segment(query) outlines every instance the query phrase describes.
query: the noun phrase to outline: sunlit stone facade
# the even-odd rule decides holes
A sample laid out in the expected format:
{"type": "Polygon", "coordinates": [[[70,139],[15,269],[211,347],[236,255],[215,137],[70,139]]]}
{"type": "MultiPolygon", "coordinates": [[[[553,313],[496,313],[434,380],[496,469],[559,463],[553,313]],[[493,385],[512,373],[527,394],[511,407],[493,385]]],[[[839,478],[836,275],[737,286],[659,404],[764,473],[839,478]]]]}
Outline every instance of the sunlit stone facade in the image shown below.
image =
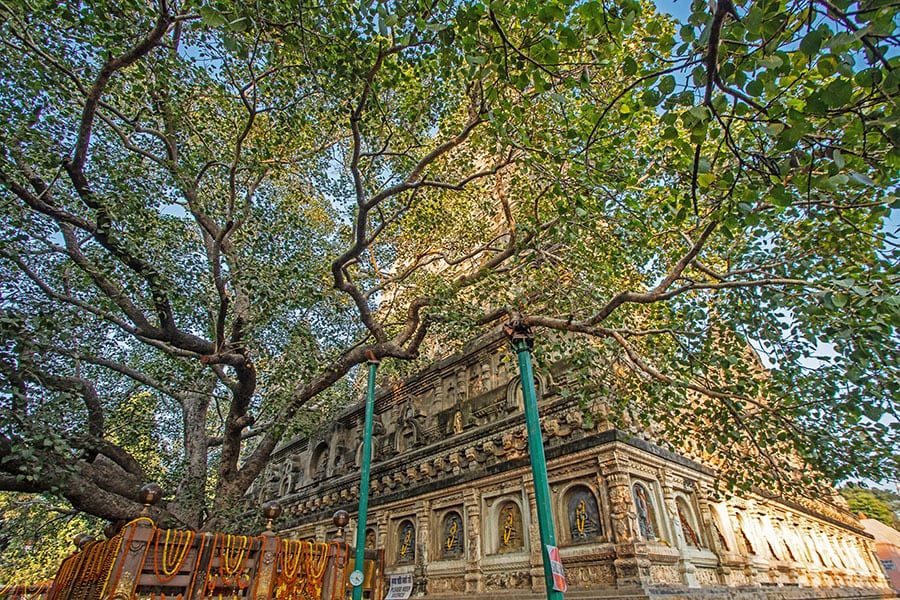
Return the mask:
{"type": "MultiPolygon", "coordinates": [[[[825,502],[805,506],[757,494],[723,500],[712,497],[713,475],[709,468],[586,417],[578,402],[559,393],[569,382],[563,366],[536,372],[555,525],[571,597],[658,597],[786,598],[893,597],[873,549],[875,545],[852,514],[825,502]]],[[[417,596],[518,597],[543,594],[543,573],[518,374],[502,336],[487,337],[459,354],[440,361],[416,377],[377,395],[367,544],[385,549],[385,573],[412,573],[417,596]]],[[[265,477],[255,490],[256,500],[280,499],[285,508],[280,531],[325,541],[336,535],[330,517],[340,507],[354,513],[358,501],[363,405],[342,413],[321,436],[292,442],[279,449],[265,477]]],[[[354,540],[353,521],[347,539],[354,540]]]]}

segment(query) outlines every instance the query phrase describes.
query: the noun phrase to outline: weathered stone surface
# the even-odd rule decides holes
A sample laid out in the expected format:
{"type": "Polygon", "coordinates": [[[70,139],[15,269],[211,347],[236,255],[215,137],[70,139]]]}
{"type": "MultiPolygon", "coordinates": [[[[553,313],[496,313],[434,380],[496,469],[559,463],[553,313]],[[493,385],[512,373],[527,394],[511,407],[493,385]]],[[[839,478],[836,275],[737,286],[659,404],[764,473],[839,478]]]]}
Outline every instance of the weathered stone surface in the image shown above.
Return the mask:
{"type": "MultiPolygon", "coordinates": [[[[602,418],[602,398],[588,420],[577,402],[558,393],[567,380],[564,365],[556,365],[552,372],[535,372],[557,537],[570,586],[566,598],[707,598],[711,600],[794,600],[890,597],[886,580],[872,553],[873,543],[851,513],[824,502],[791,502],[760,492],[723,501],[712,498],[713,473],[708,467],[651,443],[652,436],[636,437],[610,428],[602,418]]],[[[416,595],[471,599],[542,597],[544,584],[520,388],[500,336],[475,342],[466,352],[441,360],[420,375],[377,395],[368,522],[385,554],[385,574],[414,573],[416,595]],[[449,553],[443,551],[447,511],[456,511],[461,544],[449,553]],[[401,527],[415,526],[415,555],[407,548],[401,561],[401,527]],[[500,512],[512,502],[520,512],[500,512]],[[514,514],[510,524],[500,516],[514,514]]],[[[319,439],[296,440],[280,448],[255,493],[259,501],[278,498],[286,509],[282,527],[302,538],[324,536],[332,513],[340,507],[355,515],[358,498],[362,404],[344,412],[319,439]]]]}

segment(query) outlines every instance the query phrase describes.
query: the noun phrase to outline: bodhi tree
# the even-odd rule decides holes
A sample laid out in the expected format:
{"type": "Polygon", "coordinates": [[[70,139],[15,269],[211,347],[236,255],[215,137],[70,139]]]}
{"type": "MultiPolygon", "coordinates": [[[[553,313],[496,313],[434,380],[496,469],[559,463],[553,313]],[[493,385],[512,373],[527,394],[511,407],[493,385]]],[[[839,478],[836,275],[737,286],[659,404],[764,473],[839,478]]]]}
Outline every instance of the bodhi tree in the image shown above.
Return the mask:
{"type": "Polygon", "coordinates": [[[660,429],[679,448],[691,446],[720,467],[724,482],[794,491],[824,478],[897,476],[897,247],[888,225],[900,162],[895,3],[830,1],[696,2],[686,24],[637,2],[302,2],[100,2],[85,4],[2,1],[2,16],[2,240],[0,246],[3,407],[0,434],[0,490],[63,495],[76,509],[114,520],[137,515],[136,490],[150,478],[161,479],[170,492],[156,518],[194,528],[228,528],[245,508],[241,500],[279,443],[338,403],[355,399],[348,375],[369,357],[415,363],[512,318],[546,332],[548,360],[564,356],[588,396],[603,388],[617,417],[660,429]]]}

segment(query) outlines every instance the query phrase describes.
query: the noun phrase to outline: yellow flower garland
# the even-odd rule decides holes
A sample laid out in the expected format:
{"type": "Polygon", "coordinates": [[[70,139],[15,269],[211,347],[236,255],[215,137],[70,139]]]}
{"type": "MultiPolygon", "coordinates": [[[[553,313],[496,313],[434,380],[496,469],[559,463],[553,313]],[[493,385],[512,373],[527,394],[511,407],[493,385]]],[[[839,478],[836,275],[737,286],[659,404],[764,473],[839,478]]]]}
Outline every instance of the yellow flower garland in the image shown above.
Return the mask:
{"type": "Polygon", "coordinates": [[[167,528],[162,553],[159,549],[159,544],[162,534],[162,530],[157,530],[154,552],[154,568],[157,578],[164,583],[170,581],[179,573],[195,539],[195,532],[190,530],[174,531],[167,528]],[[162,570],[159,566],[160,555],[162,559],[162,570]]]}

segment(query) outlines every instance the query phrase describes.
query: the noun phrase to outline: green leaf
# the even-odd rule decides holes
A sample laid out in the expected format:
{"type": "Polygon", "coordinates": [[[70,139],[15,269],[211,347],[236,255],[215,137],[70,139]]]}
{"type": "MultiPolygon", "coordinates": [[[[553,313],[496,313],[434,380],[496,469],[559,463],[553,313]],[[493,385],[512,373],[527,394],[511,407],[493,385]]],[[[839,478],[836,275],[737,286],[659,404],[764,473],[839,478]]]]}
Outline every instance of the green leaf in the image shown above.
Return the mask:
{"type": "Polygon", "coordinates": [[[810,57],[814,56],[818,53],[822,43],[823,37],[823,33],[817,29],[808,32],[801,41],[799,47],[800,51],[810,57]]]}
{"type": "Polygon", "coordinates": [[[883,75],[881,69],[874,67],[870,67],[859,72],[854,76],[854,80],[857,85],[864,87],[874,87],[881,83],[883,79],[883,75]]]}
{"type": "Polygon", "coordinates": [[[697,177],[698,186],[704,189],[708,189],[716,180],[716,176],[711,173],[700,173],[697,177]]]}
{"type": "Polygon", "coordinates": [[[660,81],[658,87],[660,94],[667,95],[674,91],[676,83],[675,77],[671,75],[665,75],[660,81]]]}
{"type": "Polygon", "coordinates": [[[199,11],[202,23],[210,27],[220,27],[226,25],[228,21],[225,16],[218,12],[212,7],[207,5],[200,8],[199,11]]]}
{"type": "Polygon", "coordinates": [[[630,56],[627,56],[623,63],[622,70],[625,75],[633,75],[637,73],[638,67],[636,60],[630,56]]]}
{"type": "Polygon", "coordinates": [[[852,82],[843,78],[838,78],[833,81],[826,87],[823,95],[823,99],[828,106],[835,108],[843,106],[849,102],[854,88],[852,82]]]}
{"type": "Polygon", "coordinates": [[[651,88],[644,91],[641,97],[641,102],[646,106],[650,107],[654,107],[659,104],[662,98],[660,94],[656,89],[651,88]]]}
{"type": "Polygon", "coordinates": [[[762,81],[758,79],[755,79],[747,83],[745,87],[745,91],[750,95],[756,97],[761,96],[764,92],[764,87],[762,81]]]}
{"type": "Polygon", "coordinates": [[[783,60],[780,56],[776,55],[769,55],[758,58],[757,62],[768,69],[776,69],[784,64],[783,60]]]}

